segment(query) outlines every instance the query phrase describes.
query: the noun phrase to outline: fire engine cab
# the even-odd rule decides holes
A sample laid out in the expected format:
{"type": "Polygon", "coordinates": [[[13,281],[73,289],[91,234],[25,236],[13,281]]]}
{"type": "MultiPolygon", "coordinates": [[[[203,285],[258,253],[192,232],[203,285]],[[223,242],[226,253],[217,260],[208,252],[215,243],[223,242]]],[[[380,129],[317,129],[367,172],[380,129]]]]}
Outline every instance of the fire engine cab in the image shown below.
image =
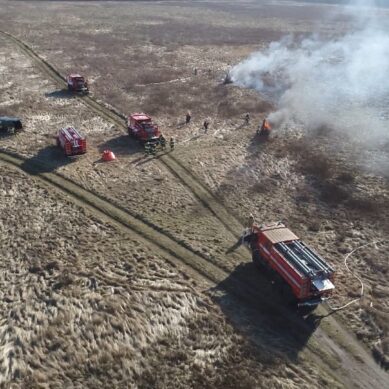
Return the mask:
{"type": "Polygon", "coordinates": [[[85,93],[85,94],[89,93],[88,84],[88,83],[84,77],[79,74],[69,74],[66,80],[67,82],[68,90],[74,92],[85,93]]]}
{"type": "Polygon", "coordinates": [[[157,125],[152,121],[151,117],[143,113],[132,113],[128,118],[128,131],[129,135],[134,137],[143,142],[153,142],[158,143],[161,133],[157,125]]]}

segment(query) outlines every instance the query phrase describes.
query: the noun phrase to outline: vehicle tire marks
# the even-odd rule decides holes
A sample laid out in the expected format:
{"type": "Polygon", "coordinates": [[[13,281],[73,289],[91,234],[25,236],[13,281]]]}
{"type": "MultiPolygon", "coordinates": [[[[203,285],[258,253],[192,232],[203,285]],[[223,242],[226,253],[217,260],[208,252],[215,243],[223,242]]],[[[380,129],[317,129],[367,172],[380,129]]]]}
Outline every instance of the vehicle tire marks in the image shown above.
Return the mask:
{"type": "MultiPolygon", "coordinates": [[[[198,178],[175,157],[170,154],[166,154],[158,158],[165,166],[195,197],[213,216],[217,218],[222,225],[231,233],[234,238],[239,238],[239,233],[243,228],[241,224],[212,192],[198,178]]],[[[65,78],[50,64],[39,56],[35,51],[22,41],[7,32],[0,31],[3,35],[16,45],[37,64],[40,69],[60,86],[65,88],[66,84],[65,78]]],[[[125,116],[113,109],[106,106],[102,103],[97,101],[91,96],[75,96],[88,107],[102,117],[126,131],[128,131],[124,122],[125,116]]]]}
{"type": "Polygon", "coordinates": [[[284,308],[274,304],[257,287],[255,280],[240,279],[239,275],[230,274],[221,267],[204,258],[195,251],[164,233],[161,229],[146,222],[139,216],[117,206],[110,201],[80,186],[72,180],[52,172],[42,172],[42,164],[38,161],[26,163],[25,159],[14,153],[0,149],[0,161],[20,169],[35,178],[45,186],[67,196],[70,201],[83,208],[89,210],[91,214],[111,224],[130,235],[140,237],[148,246],[153,248],[156,253],[160,252],[170,262],[182,269],[195,279],[205,282],[212,287],[217,286],[247,303],[252,307],[258,307],[261,311],[266,308],[266,314],[264,320],[269,321],[272,316],[287,315],[290,321],[295,322],[302,330],[305,326],[296,315],[284,308]],[[228,277],[228,284],[224,283],[228,277]]]}
{"type": "Polygon", "coordinates": [[[31,175],[43,183],[52,187],[67,195],[75,203],[83,208],[87,208],[99,217],[123,228],[129,232],[141,237],[146,241],[149,246],[153,246],[157,251],[162,251],[170,259],[174,259],[175,264],[185,264],[195,270],[200,276],[213,284],[217,284],[227,277],[228,273],[208,261],[189,248],[177,242],[165,234],[162,230],[143,220],[135,215],[123,210],[105,199],[81,187],[71,180],[52,172],[40,172],[42,165],[38,162],[29,162],[28,166],[25,164],[26,160],[18,155],[4,150],[0,150],[0,160],[4,162],[20,169],[31,175]]]}

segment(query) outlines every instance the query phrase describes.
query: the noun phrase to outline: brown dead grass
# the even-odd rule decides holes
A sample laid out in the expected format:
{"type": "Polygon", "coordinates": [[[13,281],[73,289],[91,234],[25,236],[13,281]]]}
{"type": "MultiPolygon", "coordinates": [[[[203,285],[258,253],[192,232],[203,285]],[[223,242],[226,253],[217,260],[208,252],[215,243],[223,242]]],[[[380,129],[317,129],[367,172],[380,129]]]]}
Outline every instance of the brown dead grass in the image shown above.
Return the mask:
{"type": "Polygon", "coordinates": [[[315,373],[309,377],[290,376],[284,362],[277,358],[271,358],[239,335],[223,316],[220,310],[207,297],[196,291],[194,282],[184,278],[177,269],[169,265],[138,238],[125,236],[62,198],[36,186],[34,180],[21,173],[0,164],[1,179],[0,224],[2,231],[0,286],[1,323],[0,330],[0,385],[8,387],[13,384],[23,387],[39,387],[58,388],[76,384],[85,387],[102,387],[199,388],[250,388],[286,384],[296,381],[314,385],[320,377],[315,373]]]}
{"type": "Polygon", "coordinates": [[[342,162],[337,161],[336,152],[330,153],[321,150],[314,141],[308,139],[295,142],[292,141],[288,147],[293,156],[297,162],[296,166],[299,172],[306,176],[313,183],[319,194],[320,199],[332,206],[336,206],[342,204],[354,212],[370,214],[371,216],[378,215],[382,209],[386,209],[389,200],[384,196],[377,196],[377,194],[372,194],[369,196],[360,193],[357,187],[359,183],[358,178],[358,171],[352,165],[352,161],[342,162]]]}
{"type": "MultiPolygon", "coordinates": [[[[337,272],[335,297],[332,306],[339,306],[358,296],[360,292],[358,281],[346,271],[343,264],[344,256],[363,244],[386,238],[389,230],[388,199],[388,188],[385,179],[357,168],[355,154],[338,139],[334,140],[328,135],[317,139],[310,137],[296,139],[292,134],[279,135],[275,132],[268,142],[259,142],[254,135],[256,128],[252,125],[240,127],[238,132],[230,125],[227,140],[216,138],[191,143],[191,156],[180,152],[180,157],[205,180],[214,186],[216,193],[234,210],[239,210],[239,216],[253,213],[258,224],[270,221],[283,220],[303,239],[335,267],[337,272]],[[334,141],[339,147],[334,150],[334,141]],[[210,150],[218,150],[214,155],[210,150]]],[[[389,309],[383,291],[388,279],[386,244],[378,250],[373,246],[352,256],[349,263],[350,268],[364,280],[366,289],[366,304],[356,305],[340,313],[347,324],[375,353],[377,360],[386,366],[385,348],[388,330],[384,320],[389,309]],[[371,300],[374,310],[368,309],[371,300]]]]}
{"type": "MultiPolygon", "coordinates": [[[[198,114],[215,112],[230,117],[242,114],[247,111],[266,110],[255,97],[252,102],[239,99],[221,98],[218,86],[226,69],[226,62],[235,61],[231,48],[258,44],[258,40],[267,41],[279,38],[280,32],[271,28],[258,27],[254,21],[247,26],[235,22],[227,7],[223,13],[212,10],[212,5],[192,8],[190,2],[178,8],[175,4],[158,5],[150,3],[146,6],[132,3],[130,8],[126,4],[114,6],[106,3],[100,3],[92,22],[87,22],[90,12],[89,6],[78,5],[76,16],[71,7],[56,5],[45,8],[47,19],[43,22],[37,8],[27,6],[30,23],[38,23],[41,30],[50,31],[50,40],[44,40],[32,27],[25,31],[21,22],[17,32],[12,28],[22,16],[13,14],[12,8],[5,7],[3,11],[9,23],[5,28],[15,32],[39,50],[64,76],[72,71],[82,71],[90,78],[92,90],[124,113],[134,110],[144,109],[155,114],[180,115],[188,109],[198,114]],[[194,68],[199,69],[199,77],[193,77],[194,68]],[[61,13],[61,18],[57,18],[57,7],[61,13]],[[76,41],[78,50],[73,50],[76,41]],[[81,29],[79,20],[83,21],[81,29]],[[190,82],[182,81],[188,78],[190,82]]],[[[260,14],[263,10],[255,10],[260,14]]]]}

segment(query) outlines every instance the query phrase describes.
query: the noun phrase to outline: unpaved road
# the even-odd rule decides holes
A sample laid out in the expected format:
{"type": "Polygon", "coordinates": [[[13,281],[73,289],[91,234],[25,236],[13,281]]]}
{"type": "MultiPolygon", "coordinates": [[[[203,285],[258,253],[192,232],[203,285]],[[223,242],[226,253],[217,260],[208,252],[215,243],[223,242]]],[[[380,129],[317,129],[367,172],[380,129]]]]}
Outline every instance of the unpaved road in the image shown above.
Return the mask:
{"type": "MultiPolygon", "coordinates": [[[[239,234],[235,231],[240,231],[243,227],[225,208],[215,197],[213,193],[184,166],[173,155],[165,154],[158,159],[177,177],[177,178],[183,185],[187,187],[204,206],[208,208],[213,215],[238,239],[239,234]]],[[[27,45],[12,35],[1,30],[0,33],[16,45],[27,55],[32,59],[38,68],[58,84],[59,87],[66,88],[65,78],[51,65],[44,60],[27,45]]],[[[111,122],[116,125],[124,131],[127,129],[124,121],[125,115],[120,113],[113,108],[110,108],[106,105],[89,96],[79,96],[80,101],[103,118],[111,122]]]]}
{"type": "MultiPolygon", "coordinates": [[[[308,349],[318,354],[323,361],[323,355],[329,355],[336,360],[341,361],[342,365],[347,366],[347,370],[351,370],[352,375],[346,375],[344,378],[346,384],[350,385],[354,380],[356,372],[358,372],[358,382],[364,386],[368,383],[382,387],[382,385],[387,379],[387,375],[377,368],[377,367],[369,356],[356,344],[355,340],[348,336],[344,330],[342,330],[337,326],[335,320],[326,318],[331,333],[331,327],[333,327],[335,332],[337,332],[341,339],[347,340],[345,345],[347,350],[347,352],[332,341],[328,335],[320,331],[316,331],[316,335],[320,341],[313,346],[308,344],[308,349]],[[358,359],[363,361],[366,368],[362,368],[350,355],[350,344],[346,344],[352,339],[352,347],[354,355],[358,361],[358,359]]],[[[212,214],[222,220],[226,225],[230,226],[229,221],[230,218],[228,214],[224,214],[223,217],[219,216],[221,212],[226,212],[224,207],[220,206],[212,194],[210,197],[212,202],[209,206],[210,201],[203,199],[205,198],[198,195],[195,197],[200,198],[202,203],[212,214]]],[[[188,187],[192,188],[197,186],[198,190],[205,192],[204,187],[188,170],[182,169],[180,173],[178,175],[181,180],[185,180],[189,183],[188,187]],[[185,171],[186,171],[184,179],[182,176],[185,171]]],[[[117,221],[124,217],[128,220],[129,214],[123,215],[122,211],[108,203],[103,206],[105,216],[109,215],[109,216],[117,221]]],[[[220,273],[221,269],[217,269],[216,273],[219,272],[219,277],[215,276],[209,268],[210,264],[206,264],[207,271],[201,271],[204,274],[214,282],[221,282],[226,277],[226,273],[220,273]]],[[[179,253],[181,249],[181,255],[178,255],[182,261],[189,263],[193,267],[197,268],[195,264],[199,257],[193,260],[193,252],[182,252],[181,246],[178,251],[179,253]],[[188,256],[192,256],[192,259],[188,260],[188,256]]],[[[79,199],[83,198],[82,202],[91,204],[90,202],[92,201],[93,207],[101,212],[101,208],[97,207],[95,203],[96,199],[92,200],[93,194],[80,195],[79,192],[75,197],[79,199]]],[[[68,182],[62,186],[62,189],[66,189],[66,191],[74,193],[76,186],[73,186],[73,191],[70,187],[73,185],[68,182]]],[[[175,253],[177,254],[177,246],[174,250],[170,249],[170,254],[175,253]]],[[[262,307],[266,306],[266,297],[261,299],[263,300],[262,307]]],[[[51,175],[53,181],[58,180],[58,176],[51,175]]],[[[24,166],[27,171],[32,168],[31,172],[33,172],[33,168],[34,167],[24,166]]],[[[163,245],[166,252],[166,247],[172,244],[171,240],[167,245],[163,245]]],[[[278,315],[283,310],[274,309],[278,315]]],[[[235,290],[245,290],[238,286],[235,290]]],[[[292,319],[297,323],[298,318],[292,319]]],[[[236,236],[235,229],[231,229],[236,236]]],[[[18,165],[17,160],[12,161],[18,165]]],[[[56,186],[61,186],[57,181],[56,186]]],[[[50,175],[46,175],[46,181],[50,175]]],[[[143,224],[142,228],[145,229],[145,225],[143,224]]],[[[23,163],[19,159],[19,164],[23,163]]],[[[201,266],[197,265],[198,270],[201,266]]],[[[99,199],[100,202],[105,200],[99,199]]],[[[270,305],[271,304],[267,304],[269,309],[270,305]]],[[[330,364],[331,368],[335,367],[330,364]]],[[[155,234],[155,230],[151,233],[155,234]]],[[[243,295],[248,291],[244,291],[243,295]]],[[[312,342],[316,342],[314,338],[312,342]]],[[[174,159],[177,165],[180,166],[174,159]]],[[[284,309],[284,314],[286,314],[284,309]]],[[[300,329],[304,327],[299,327],[300,329]]]]}

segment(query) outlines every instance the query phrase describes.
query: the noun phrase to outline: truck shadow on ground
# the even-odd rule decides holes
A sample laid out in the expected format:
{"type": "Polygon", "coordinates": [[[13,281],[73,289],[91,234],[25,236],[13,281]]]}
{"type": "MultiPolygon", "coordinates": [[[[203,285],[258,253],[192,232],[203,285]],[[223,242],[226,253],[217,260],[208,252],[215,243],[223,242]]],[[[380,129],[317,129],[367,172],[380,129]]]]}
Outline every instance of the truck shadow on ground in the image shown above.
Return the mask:
{"type": "Polygon", "coordinates": [[[299,352],[305,347],[308,341],[320,324],[322,317],[311,311],[307,316],[307,312],[298,311],[297,307],[291,304],[290,300],[279,289],[279,281],[272,278],[271,274],[262,273],[251,261],[237,266],[228,277],[211,290],[212,299],[219,305],[223,312],[231,321],[234,326],[250,340],[277,355],[284,355],[292,361],[297,361],[299,352]]]}
{"type": "Polygon", "coordinates": [[[66,89],[60,89],[62,90],[58,90],[51,92],[45,93],[45,97],[52,98],[59,98],[67,99],[74,98],[74,94],[68,90],[66,89]]]}
{"type": "Polygon", "coordinates": [[[61,149],[54,145],[50,145],[40,150],[37,154],[30,158],[24,161],[21,167],[22,169],[30,174],[34,175],[44,173],[53,172],[58,168],[74,162],[81,157],[66,157],[61,149]]]}
{"type": "Polygon", "coordinates": [[[52,92],[49,92],[45,93],[45,96],[50,98],[57,99],[70,99],[74,98],[74,93],[73,93],[66,89],[60,89],[52,92]]]}
{"type": "Polygon", "coordinates": [[[110,139],[98,145],[99,152],[101,153],[105,150],[111,150],[115,155],[120,156],[126,156],[138,153],[143,153],[144,149],[142,144],[128,135],[123,134],[115,138],[110,139]]]}

